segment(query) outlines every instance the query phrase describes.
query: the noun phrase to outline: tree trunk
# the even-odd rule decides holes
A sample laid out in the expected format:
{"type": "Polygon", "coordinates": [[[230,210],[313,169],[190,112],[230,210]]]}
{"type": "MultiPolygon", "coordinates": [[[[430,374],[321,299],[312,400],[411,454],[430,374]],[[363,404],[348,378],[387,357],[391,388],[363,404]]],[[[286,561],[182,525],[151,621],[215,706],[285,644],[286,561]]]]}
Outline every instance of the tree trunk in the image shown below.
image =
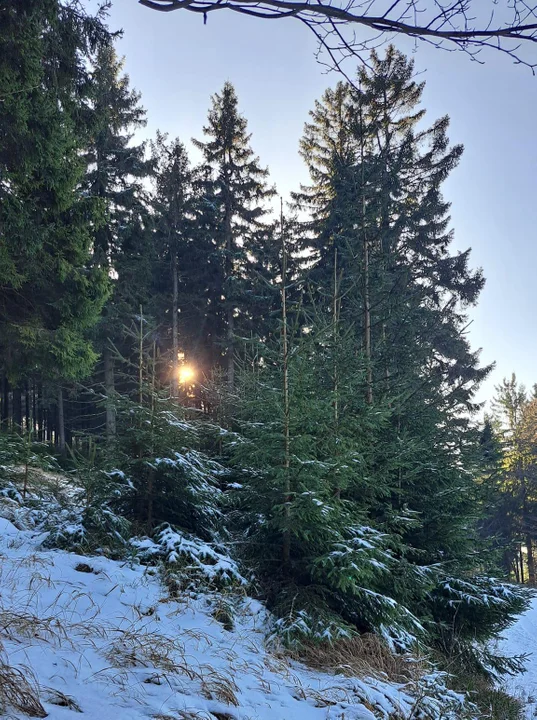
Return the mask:
{"type": "Polygon", "coordinates": [[[149,536],[151,535],[153,529],[154,501],[154,469],[149,467],[149,472],[147,494],[147,508],[146,531],[149,536]]]}
{"type": "Polygon", "coordinates": [[[7,429],[9,422],[9,383],[8,379],[4,376],[3,380],[2,397],[2,425],[4,429],[7,429]]]}
{"type": "Polygon", "coordinates": [[[226,254],[225,273],[225,280],[228,286],[228,291],[226,292],[227,310],[227,331],[226,344],[227,366],[227,377],[229,390],[232,392],[234,388],[234,373],[235,369],[234,360],[234,299],[232,289],[233,267],[233,244],[232,221],[232,212],[230,192],[227,188],[227,193],[224,222],[226,254]]]}
{"type": "Polygon", "coordinates": [[[369,246],[364,230],[364,242],[363,246],[364,258],[364,283],[363,287],[364,299],[364,350],[367,364],[366,373],[366,380],[367,384],[366,391],[366,400],[368,404],[372,404],[373,400],[372,379],[371,354],[371,318],[370,297],[369,274],[369,246]]]}
{"type": "MultiPolygon", "coordinates": [[[[337,465],[337,459],[339,452],[339,367],[337,354],[339,345],[339,312],[340,306],[339,289],[338,266],[338,258],[337,247],[335,247],[334,252],[333,305],[332,309],[333,317],[333,336],[332,340],[333,346],[333,386],[334,398],[333,402],[334,440],[334,455],[337,465]]],[[[341,496],[341,489],[339,485],[339,478],[336,477],[334,492],[334,496],[339,500],[341,496]]]]}
{"type": "Polygon", "coordinates": [[[371,313],[370,290],[370,268],[369,245],[366,222],[366,194],[365,171],[364,136],[363,119],[362,108],[360,104],[360,118],[361,138],[360,145],[361,167],[362,222],[363,244],[363,281],[362,285],[363,299],[363,338],[364,352],[367,364],[366,371],[366,402],[372,405],[373,399],[371,355],[371,313]]]}
{"type": "Polygon", "coordinates": [[[535,586],[536,582],[535,569],[535,564],[533,552],[532,537],[529,533],[526,537],[527,560],[528,572],[528,581],[531,586],[535,586]]]}
{"type": "Polygon", "coordinates": [[[535,571],[535,565],[533,553],[532,538],[530,531],[532,518],[531,520],[527,502],[527,487],[526,478],[524,475],[524,469],[522,469],[521,487],[522,491],[522,524],[525,535],[525,543],[527,551],[527,558],[528,580],[530,585],[535,586],[536,582],[535,571]]]}
{"type": "Polygon", "coordinates": [[[32,383],[32,431],[35,437],[36,432],[37,428],[37,407],[36,386],[35,379],[32,383]]]}
{"type": "Polygon", "coordinates": [[[520,583],[520,570],[518,554],[516,552],[511,566],[511,571],[514,570],[515,575],[515,579],[517,583],[520,583]]]}
{"type": "Polygon", "coordinates": [[[20,387],[18,387],[13,389],[12,397],[13,399],[13,423],[16,430],[21,431],[22,427],[22,393],[20,387]]]}
{"type": "Polygon", "coordinates": [[[289,381],[288,333],[286,291],[287,267],[287,257],[284,232],[283,209],[283,202],[282,200],[281,219],[282,253],[282,277],[281,292],[282,314],[282,349],[283,371],[283,392],[284,458],[285,477],[284,484],[284,524],[282,550],[282,559],[284,568],[288,567],[290,563],[291,546],[290,517],[291,490],[290,467],[290,414],[289,381]]]}
{"type": "Polygon", "coordinates": [[[45,429],[43,399],[43,387],[40,382],[37,389],[37,418],[38,434],[38,438],[41,442],[45,441],[45,429]]]}
{"type": "Polygon", "coordinates": [[[60,453],[64,453],[66,448],[65,429],[64,403],[63,390],[61,385],[58,389],[57,401],[58,403],[57,420],[58,424],[57,433],[57,442],[60,453]]]}
{"type": "Polygon", "coordinates": [[[140,304],[140,314],[139,337],[139,356],[138,360],[139,382],[139,402],[141,407],[143,404],[143,309],[140,304]]]}
{"type": "Polygon", "coordinates": [[[524,569],[524,562],[522,549],[522,545],[520,545],[519,548],[519,552],[520,574],[520,582],[523,583],[525,582],[524,569]]]}
{"type": "Polygon", "coordinates": [[[28,380],[25,383],[25,420],[26,426],[25,428],[28,433],[31,431],[31,415],[30,392],[30,386],[28,380]]]}
{"type": "MultiPolygon", "coordinates": [[[[383,117],[383,148],[384,160],[382,170],[382,187],[386,189],[390,187],[389,178],[389,169],[387,161],[390,154],[391,145],[390,122],[388,111],[388,99],[386,89],[383,89],[383,96],[384,108],[383,117]]],[[[387,273],[388,261],[388,254],[384,239],[384,234],[389,230],[389,194],[384,189],[383,196],[383,207],[381,219],[381,224],[380,247],[382,255],[382,265],[384,273],[387,273]]],[[[384,392],[389,395],[390,377],[390,368],[388,360],[387,323],[383,320],[382,327],[382,341],[384,357],[384,365],[385,387],[384,392]]],[[[388,317],[391,313],[391,301],[388,301],[387,307],[388,317]]]]}
{"type": "Polygon", "coordinates": [[[46,441],[51,444],[53,440],[53,435],[55,432],[55,419],[54,414],[52,410],[48,408],[46,412],[46,441]]]}
{"type": "Polygon", "coordinates": [[[228,310],[227,329],[227,372],[228,386],[230,391],[233,391],[234,385],[234,375],[235,371],[234,356],[234,318],[233,309],[228,310]]]}
{"type": "Polygon", "coordinates": [[[177,257],[174,251],[172,265],[173,296],[172,297],[172,381],[171,385],[172,389],[172,397],[177,398],[179,394],[179,379],[178,375],[179,371],[178,362],[179,345],[178,340],[178,276],[177,257]]]}
{"type": "Polygon", "coordinates": [[[116,413],[114,401],[115,391],[114,363],[109,342],[106,341],[103,353],[104,375],[104,380],[106,400],[106,416],[105,420],[106,434],[106,441],[109,446],[114,444],[116,436],[116,413]]]}

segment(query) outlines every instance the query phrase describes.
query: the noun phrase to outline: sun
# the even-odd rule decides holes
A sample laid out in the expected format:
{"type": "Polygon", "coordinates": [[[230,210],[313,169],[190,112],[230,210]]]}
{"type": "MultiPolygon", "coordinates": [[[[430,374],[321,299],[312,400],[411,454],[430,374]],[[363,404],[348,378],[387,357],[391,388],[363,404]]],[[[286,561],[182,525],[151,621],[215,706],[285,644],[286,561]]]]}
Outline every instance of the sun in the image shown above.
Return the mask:
{"type": "Polygon", "coordinates": [[[179,374],[179,383],[185,385],[191,383],[195,376],[195,371],[193,367],[188,365],[184,365],[179,368],[178,376],[179,374]]]}

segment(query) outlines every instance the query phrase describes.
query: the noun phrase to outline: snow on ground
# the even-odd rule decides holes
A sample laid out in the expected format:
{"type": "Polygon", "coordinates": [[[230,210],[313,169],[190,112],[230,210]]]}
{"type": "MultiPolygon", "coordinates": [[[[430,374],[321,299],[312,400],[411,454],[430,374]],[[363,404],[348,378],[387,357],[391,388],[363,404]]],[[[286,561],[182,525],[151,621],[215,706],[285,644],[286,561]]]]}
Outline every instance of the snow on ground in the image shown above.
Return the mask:
{"type": "Polygon", "coordinates": [[[530,607],[506,633],[503,639],[499,644],[500,649],[507,655],[528,655],[525,673],[506,679],[505,684],[507,691],[519,698],[526,704],[526,717],[532,720],[537,717],[537,598],[535,598],[530,607]]]}
{"type": "MultiPolygon", "coordinates": [[[[378,680],[351,678],[312,671],[265,649],[266,610],[256,601],[245,598],[236,601],[238,608],[231,631],[212,618],[222,595],[185,595],[171,599],[155,568],[98,557],[85,557],[61,551],[39,550],[43,535],[30,530],[20,530],[0,516],[0,662],[19,668],[38,694],[43,707],[51,720],[75,720],[81,710],[87,720],[269,720],[372,720],[380,718],[411,716],[413,701],[401,687],[378,680]]],[[[25,717],[7,709],[10,718],[25,717]]]]}

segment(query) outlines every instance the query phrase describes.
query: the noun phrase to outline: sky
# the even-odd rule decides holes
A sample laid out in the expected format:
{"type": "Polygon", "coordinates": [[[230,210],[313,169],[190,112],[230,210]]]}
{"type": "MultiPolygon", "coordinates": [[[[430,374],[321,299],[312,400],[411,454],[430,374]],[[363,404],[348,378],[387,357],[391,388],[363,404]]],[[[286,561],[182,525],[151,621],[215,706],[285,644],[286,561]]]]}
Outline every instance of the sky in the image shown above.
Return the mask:
{"type": "MultiPolygon", "coordinates": [[[[500,379],[513,373],[530,388],[537,379],[537,336],[535,319],[537,310],[537,209],[536,196],[537,146],[537,79],[530,70],[491,50],[483,57],[484,65],[473,62],[464,54],[439,50],[423,44],[416,48],[405,39],[394,39],[395,45],[415,58],[416,70],[426,82],[423,103],[430,123],[446,114],[450,116],[450,140],[465,147],[463,158],[444,186],[444,196],[450,201],[455,250],[472,249],[472,266],[482,268],[487,282],[478,306],[472,310],[468,336],[474,349],[482,348],[482,364],[497,363],[478,394],[479,400],[490,400],[500,379]]],[[[263,21],[223,11],[209,16],[205,26],[201,16],[186,12],[159,13],[140,6],[135,0],[114,0],[109,19],[111,28],[124,30],[118,48],[133,86],[141,93],[148,121],[140,136],[151,139],[158,129],[180,139],[190,148],[191,137],[201,138],[212,94],[219,92],[227,79],[236,86],[241,113],[247,118],[253,146],[284,199],[309,177],[298,152],[298,143],[310,109],[326,88],[336,83],[340,76],[327,72],[315,60],[316,43],[306,28],[292,20],[263,21]]],[[[355,63],[349,60],[346,71],[353,75],[355,63]]]]}

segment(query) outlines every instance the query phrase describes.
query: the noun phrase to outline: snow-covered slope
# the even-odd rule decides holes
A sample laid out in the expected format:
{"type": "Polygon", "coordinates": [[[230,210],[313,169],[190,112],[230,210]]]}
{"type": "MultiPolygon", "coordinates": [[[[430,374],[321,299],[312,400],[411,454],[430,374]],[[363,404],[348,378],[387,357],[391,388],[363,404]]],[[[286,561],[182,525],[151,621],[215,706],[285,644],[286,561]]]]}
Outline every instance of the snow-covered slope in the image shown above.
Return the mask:
{"type": "MultiPolygon", "coordinates": [[[[43,536],[34,531],[20,530],[0,516],[0,683],[8,665],[23,672],[10,678],[24,690],[24,677],[43,708],[33,708],[34,715],[47,713],[50,720],[67,720],[82,711],[87,720],[135,720],[149,717],[158,720],[364,720],[414,717],[415,701],[406,688],[381,680],[352,678],[312,671],[266,649],[264,641],[267,617],[263,606],[247,597],[237,601],[233,627],[227,629],[216,619],[223,595],[183,593],[172,599],[155,568],[98,557],[85,557],[61,551],[40,550],[43,536]]],[[[457,712],[445,716],[440,709],[445,699],[424,701],[428,711],[423,717],[457,718],[457,712]]],[[[25,717],[12,707],[3,709],[10,717],[25,717]]]]}
{"type": "Polygon", "coordinates": [[[526,705],[526,718],[537,718],[537,597],[532,602],[531,606],[505,634],[504,638],[499,644],[501,650],[510,655],[528,655],[525,673],[506,679],[505,684],[507,691],[523,700],[526,705]]]}

